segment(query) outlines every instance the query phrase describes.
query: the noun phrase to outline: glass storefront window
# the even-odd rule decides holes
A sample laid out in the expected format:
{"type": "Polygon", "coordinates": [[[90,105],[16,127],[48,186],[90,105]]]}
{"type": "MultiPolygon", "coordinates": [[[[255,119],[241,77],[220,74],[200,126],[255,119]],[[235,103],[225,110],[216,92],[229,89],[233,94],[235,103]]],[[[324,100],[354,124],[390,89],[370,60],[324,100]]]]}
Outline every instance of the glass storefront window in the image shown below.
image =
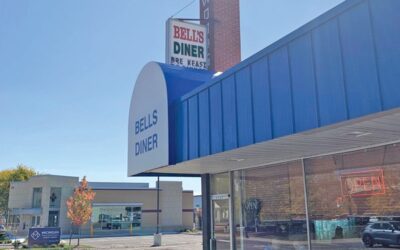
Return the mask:
{"type": "Polygon", "coordinates": [[[215,194],[229,194],[229,173],[219,173],[221,174],[217,174],[211,175],[211,190],[210,190],[212,195],[215,194]]]}
{"type": "Polygon", "coordinates": [[[304,185],[302,171],[301,162],[290,163],[252,169],[242,170],[234,173],[234,194],[236,239],[236,249],[307,249],[307,226],[305,213],[304,190],[304,185]]]}
{"type": "Polygon", "coordinates": [[[111,206],[94,206],[93,208],[92,217],[91,221],[94,229],[106,230],[110,230],[117,229],[117,230],[126,229],[128,230],[137,227],[141,226],[141,206],[115,206],[109,205],[111,206]]]}
{"type": "Polygon", "coordinates": [[[400,245],[400,145],[392,144],[373,148],[306,159],[304,161],[304,176],[302,161],[298,161],[237,171],[233,171],[233,193],[229,195],[230,182],[228,173],[211,176],[212,219],[214,223],[213,237],[227,243],[218,245],[215,249],[230,249],[230,241],[235,249],[308,249],[308,233],[312,249],[362,249],[376,245],[386,247],[390,245],[400,245]],[[231,227],[236,231],[230,235],[229,231],[231,227]],[[230,216],[233,216],[233,225],[230,224],[230,216]],[[308,223],[306,213],[306,201],[308,213],[308,223]],[[307,197],[304,192],[306,187],[307,197]],[[228,194],[227,198],[222,194],[228,194]]]}
{"type": "Polygon", "coordinates": [[[385,245],[400,243],[400,237],[393,237],[396,233],[391,230],[373,229],[383,221],[400,221],[400,147],[395,145],[389,145],[371,149],[327,156],[305,160],[305,167],[308,198],[308,208],[311,227],[312,249],[326,249],[327,245],[334,249],[364,249],[363,241],[366,245],[377,243],[385,245]]]}

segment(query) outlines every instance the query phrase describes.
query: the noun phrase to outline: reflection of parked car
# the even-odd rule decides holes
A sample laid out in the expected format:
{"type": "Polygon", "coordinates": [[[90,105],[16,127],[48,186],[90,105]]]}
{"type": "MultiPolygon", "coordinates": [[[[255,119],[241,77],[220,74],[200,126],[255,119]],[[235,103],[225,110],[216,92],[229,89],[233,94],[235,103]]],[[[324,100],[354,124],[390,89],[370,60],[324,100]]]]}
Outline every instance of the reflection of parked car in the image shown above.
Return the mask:
{"type": "Polygon", "coordinates": [[[381,244],[385,247],[391,245],[400,245],[400,222],[379,221],[381,222],[375,222],[368,225],[367,226],[362,233],[362,240],[367,247],[371,247],[375,244],[381,244]]]}
{"type": "Polygon", "coordinates": [[[259,231],[265,232],[271,235],[281,236],[286,237],[290,234],[290,235],[299,234],[307,234],[307,228],[306,221],[304,220],[283,220],[277,221],[279,220],[275,221],[263,221],[258,227],[259,231]]]}
{"type": "Polygon", "coordinates": [[[114,217],[113,219],[110,215],[104,214],[100,214],[99,217],[99,223],[100,223],[105,226],[102,226],[102,229],[121,229],[122,227],[122,220],[118,217],[114,217]]]}
{"type": "Polygon", "coordinates": [[[118,218],[113,218],[111,222],[111,223],[107,224],[107,226],[111,229],[121,229],[122,227],[122,221],[118,218]]]}
{"type": "Polygon", "coordinates": [[[5,231],[5,226],[0,224],[0,233],[5,231]]]}

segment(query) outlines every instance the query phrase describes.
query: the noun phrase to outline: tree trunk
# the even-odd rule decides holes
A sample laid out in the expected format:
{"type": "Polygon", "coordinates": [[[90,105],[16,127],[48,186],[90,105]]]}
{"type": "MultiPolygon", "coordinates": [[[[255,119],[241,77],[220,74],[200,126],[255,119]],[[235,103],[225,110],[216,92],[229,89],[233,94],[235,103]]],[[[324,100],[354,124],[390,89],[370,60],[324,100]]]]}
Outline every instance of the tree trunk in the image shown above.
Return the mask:
{"type": "Polygon", "coordinates": [[[80,244],[80,238],[81,230],[81,226],[79,226],[78,231],[78,237],[77,246],[81,245],[80,244]]]}
{"type": "Polygon", "coordinates": [[[71,246],[72,234],[72,223],[71,225],[70,232],[69,245],[70,246],[71,246]]]}

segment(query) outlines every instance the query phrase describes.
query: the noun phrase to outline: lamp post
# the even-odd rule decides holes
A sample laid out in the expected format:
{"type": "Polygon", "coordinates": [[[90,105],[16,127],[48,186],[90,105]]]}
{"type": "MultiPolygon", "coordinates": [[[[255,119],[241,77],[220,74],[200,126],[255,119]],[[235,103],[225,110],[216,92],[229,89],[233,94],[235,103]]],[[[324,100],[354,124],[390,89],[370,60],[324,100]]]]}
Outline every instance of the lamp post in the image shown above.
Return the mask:
{"type": "Polygon", "coordinates": [[[159,231],[159,212],[160,208],[159,203],[160,182],[160,178],[161,177],[157,176],[157,186],[156,184],[157,190],[157,224],[156,234],[155,232],[154,237],[153,246],[161,246],[161,235],[162,235],[159,231]]]}
{"type": "Polygon", "coordinates": [[[157,178],[157,228],[156,233],[159,234],[159,175],[157,178]]]}

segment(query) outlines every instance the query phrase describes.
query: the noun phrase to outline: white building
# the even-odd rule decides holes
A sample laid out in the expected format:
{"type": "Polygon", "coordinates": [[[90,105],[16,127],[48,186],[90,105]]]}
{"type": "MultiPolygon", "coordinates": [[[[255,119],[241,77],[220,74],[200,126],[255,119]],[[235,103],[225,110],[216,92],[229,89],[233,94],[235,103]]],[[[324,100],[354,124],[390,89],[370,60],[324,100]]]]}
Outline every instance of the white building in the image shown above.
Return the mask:
{"type": "MultiPolygon", "coordinates": [[[[149,183],[121,183],[99,182],[88,182],[90,186],[96,194],[93,204],[92,220],[82,227],[83,234],[93,235],[98,234],[104,235],[111,234],[145,234],[152,233],[156,230],[157,222],[157,188],[149,188],[149,183]]],[[[30,227],[60,227],[62,232],[66,234],[71,231],[71,223],[67,216],[66,200],[73,194],[74,190],[79,184],[79,177],[48,175],[32,176],[28,181],[12,182],[10,186],[10,193],[8,206],[9,210],[9,217],[8,222],[18,233],[25,234],[30,227]]],[[[192,228],[193,218],[193,192],[182,190],[182,182],[170,182],[160,181],[160,190],[159,217],[161,231],[178,231],[192,228]]]]}

